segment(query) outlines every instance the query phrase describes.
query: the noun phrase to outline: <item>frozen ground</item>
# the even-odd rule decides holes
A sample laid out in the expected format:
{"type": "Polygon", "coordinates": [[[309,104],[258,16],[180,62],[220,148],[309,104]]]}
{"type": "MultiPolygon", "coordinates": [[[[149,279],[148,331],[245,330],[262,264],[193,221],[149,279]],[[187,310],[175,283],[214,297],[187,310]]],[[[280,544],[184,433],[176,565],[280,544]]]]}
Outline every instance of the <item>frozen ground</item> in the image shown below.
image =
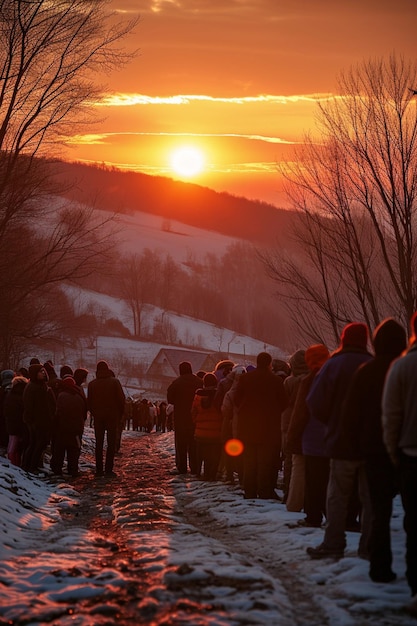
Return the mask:
{"type": "Polygon", "coordinates": [[[323,530],[294,527],[303,514],[290,513],[277,501],[244,500],[239,486],[220,482],[206,483],[193,478],[174,475],[173,434],[124,432],[121,452],[116,461],[117,478],[110,481],[93,477],[93,433],[87,427],[84,438],[81,478],[58,481],[47,475],[29,476],[0,456],[0,624],[45,624],[87,626],[103,624],[207,625],[338,626],[408,626],[414,621],[403,610],[410,596],[404,573],[404,539],[401,504],[397,497],[392,524],[394,568],[399,578],[392,584],[375,584],[367,577],[368,563],[356,556],[359,535],[349,532],[346,557],[340,560],[310,561],[304,549],[321,541],[323,530]]]}

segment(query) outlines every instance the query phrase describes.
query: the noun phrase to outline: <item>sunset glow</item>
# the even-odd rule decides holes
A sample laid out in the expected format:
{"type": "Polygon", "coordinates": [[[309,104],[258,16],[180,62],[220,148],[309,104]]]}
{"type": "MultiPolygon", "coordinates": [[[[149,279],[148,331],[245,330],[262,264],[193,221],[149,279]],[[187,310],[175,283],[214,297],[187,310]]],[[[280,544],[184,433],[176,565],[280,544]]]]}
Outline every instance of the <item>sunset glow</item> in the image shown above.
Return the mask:
{"type": "Polygon", "coordinates": [[[111,9],[120,14],[140,16],[139,28],[122,43],[128,52],[139,49],[139,54],[117,73],[102,78],[107,87],[103,99],[96,103],[100,121],[82,134],[67,138],[68,148],[65,159],[102,163],[147,174],[184,179],[206,185],[213,189],[285,206],[286,199],[278,172],[280,163],[293,160],[296,149],[307,134],[318,137],[315,121],[319,103],[338,95],[338,76],[366,59],[386,56],[392,51],[411,59],[415,58],[415,25],[417,21],[417,2],[409,0],[352,3],[330,3],[319,0],[301,3],[249,0],[224,3],[205,3],[203,8],[197,10],[195,1],[163,2],[111,0],[111,9]],[[201,149],[201,155],[179,152],[180,148],[190,146],[201,149]],[[201,138],[204,149],[189,143],[201,138]]]}

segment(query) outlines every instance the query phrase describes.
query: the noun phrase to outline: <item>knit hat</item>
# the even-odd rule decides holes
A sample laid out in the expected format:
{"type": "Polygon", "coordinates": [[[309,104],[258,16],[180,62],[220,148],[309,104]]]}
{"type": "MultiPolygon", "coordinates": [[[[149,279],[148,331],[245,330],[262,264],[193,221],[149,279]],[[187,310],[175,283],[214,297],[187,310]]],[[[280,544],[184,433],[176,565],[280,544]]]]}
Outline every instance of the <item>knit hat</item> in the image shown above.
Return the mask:
{"type": "Polygon", "coordinates": [[[328,348],[323,344],[315,344],[308,347],[305,352],[305,362],[307,366],[310,371],[314,372],[318,371],[327,360],[330,355],[328,348]]]}
{"type": "Polygon", "coordinates": [[[217,379],[214,373],[206,373],[203,379],[203,385],[205,388],[210,387],[216,387],[217,385],[217,379]]]}
{"type": "Polygon", "coordinates": [[[29,366],[29,379],[33,382],[37,381],[37,376],[40,370],[44,369],[43,365],[39,363],[36,363],[29,366]]]}
{"type": "Polygon", "coordinates": [[[109,371],[109,367],[106,361],[102,360],[101,360],[97,363],[96,370],[97,372],[102,371],[102,372],[107,371],[109,371]]]}
{"type": "Polygon", "coordinates": [[[73,372],[72,368],[68,365],[62,365],[60,369],[60,378],[63,379],[64,379],[65,376],[73,376],[73,372]]]}
{"type": "Polygon", "coordinates": [[[0,375],[1,381],[1,386],[4,388],[11,386],[12,381],[14,376],[14,372],[15,371],[7,369],[9,370],[5,370],[1,371],[0,375]]]}
{"type": "Polygon", "coordinates": [[[348,347],[346,346],[354,347],[366,350],[367,346],[368,338],[368,328],[366,324],[362,323],[350,323],[344,327],[341,336],[341,343],[342,347],[348,347]]]}
{"type": "Polygon", "coordinates": [[[192,374],[192,367],[190,362],[188,361],[184,361],[179,364],[179,371],[180,375],[192,374]]]}
{"type": "Polygon", "coordinates": [[[62,379],[60,383],[60,388],[63,389],[74,389],[76,388],[76,384],[75,379],[71,376],[66,374],[65,378],[62,379]]]}

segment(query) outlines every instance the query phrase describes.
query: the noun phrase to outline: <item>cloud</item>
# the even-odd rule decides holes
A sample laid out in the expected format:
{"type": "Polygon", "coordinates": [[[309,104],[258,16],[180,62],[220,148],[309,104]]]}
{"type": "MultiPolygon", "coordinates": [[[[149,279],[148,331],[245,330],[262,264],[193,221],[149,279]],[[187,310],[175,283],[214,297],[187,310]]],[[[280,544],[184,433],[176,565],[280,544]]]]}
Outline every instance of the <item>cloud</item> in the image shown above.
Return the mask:
{"type": "Polygon", "coordinates": [[[214,97],[206,95],[175,95],[163,97],[159,96],[148,96],[143,94],[125,93],[114,93],[106,96],[95,105],[98,106],[116,107],[125,106],[148,105],[185,105],[195,102],[225,103],[234,105],[238,104],[269,103],[281,104],[303,102],[317,102],[327,100],[336,97],[334,94],[300,94],[288,96],[264,94],[260,94],[256,96],[232,97],[214,97]]]}
{"type": "Polygon", "coordinates": [[[290,141],[277,137],[272,137],[256,134],[222,133],[189,133],[183,132],[179,133],[169,132],[129,132],[112,132],[96,134],[74,135],[66,139],[66,143],[77,145],[103,145],[107,143],[115,137],[128,136],[132,137],[136,136],[149,137],[182,137],[205,138],[233,138],[250,140],[276,144],[280,144],[293,145],[299,143],[294,141],[290,141]]]}

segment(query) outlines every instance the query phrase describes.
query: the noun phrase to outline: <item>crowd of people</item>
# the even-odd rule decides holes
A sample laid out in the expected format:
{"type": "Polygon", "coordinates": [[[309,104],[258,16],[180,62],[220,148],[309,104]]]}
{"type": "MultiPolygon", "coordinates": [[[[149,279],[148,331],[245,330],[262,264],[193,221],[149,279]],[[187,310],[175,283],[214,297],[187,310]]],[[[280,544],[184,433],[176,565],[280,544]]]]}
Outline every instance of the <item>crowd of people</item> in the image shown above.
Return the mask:
{"type": "Polygon", "coordinates": [[[338,348],[332,352],[323,344],[314,344],[298,350],[286,361],[274,358],[267,352],[258,353],[255,365],[242,365],[228,359],[219,361],[212,372],[193,372],[189,361],[179,364],[179,376],[168,386],[166,401],[126,398],[121,383],[104,359],[97,363],[95,377],[86,385],[88,370],[64,365],[57,374],[51,361],[42,363],[34,357],[27,368],[0,372],[0,446],[6,449],[9,460],[28,472],[39,473],[47,445],[51,450],[50,469],[55,475],[62,475],[65,461],[68,474],[77,477],[84,427],[89,414],[95,434],[95,475],[114,478],[114,456],[120,448],[122,431],[128,429],[145,432],[174,430],[176,472],[181,475],[189,473],[205,481],[224,480],[242,485],[243,497],[280,500],[290,511],[305,512],[299,525],[323,528],[323,540],[318,546],[306,548],[311,559],[342,558],[346,547],[346,530],[359,531],[358,556],[369,561],[369,576],[373,581],[388,583],[396,579],[392,566],[390,527],[393,497],[400,492],[404,511],[404,526],[406,534],[406,576],[413,597],[408,611],[417,617],[417,312],[411,320],[411,339],[407,341],[407,330],[392,318],[384,320],[370,338],[367,324],[356,322],[347,324],[342,331],[338,348]],[[282,487],[282,497],[276,492],[282,487]]]}
{"type": "Polygon", "coordinates": [[[394,496],[399,493],[402,499],[406,537],[406,575],[412,597],[408,611],[417,617],[417,312],[411,320],[411,339],[407,342],[407,330],[392,318],[384,320],[370,338],[367,324],[352,322],[343,327],[338,348],[331,353],[324,344],[314,344],[296,352],[286,361],[274,359],[266,351],[259,354],[254,369],[228,361],[220,361],[213,372],[193,374],[190,362],[180,363],[178,376],[167,389],[167,400],[174,408],[176,465],[179,475],[189,472],[207,481],[223,478],[240,481],[245,498],[281,499],[277,493],[278,481],[282,475],[283,502],[289,511],[305,512],[299,525],[324,528],[323,540],[318,546],[306,548],[311,559],[342,558],[346,547],[346,530],[359,531],[358,557],[369,560],[369,576],[375,582],[389,583],[397,578],[392,566],[390,523],[394,496]]]}

